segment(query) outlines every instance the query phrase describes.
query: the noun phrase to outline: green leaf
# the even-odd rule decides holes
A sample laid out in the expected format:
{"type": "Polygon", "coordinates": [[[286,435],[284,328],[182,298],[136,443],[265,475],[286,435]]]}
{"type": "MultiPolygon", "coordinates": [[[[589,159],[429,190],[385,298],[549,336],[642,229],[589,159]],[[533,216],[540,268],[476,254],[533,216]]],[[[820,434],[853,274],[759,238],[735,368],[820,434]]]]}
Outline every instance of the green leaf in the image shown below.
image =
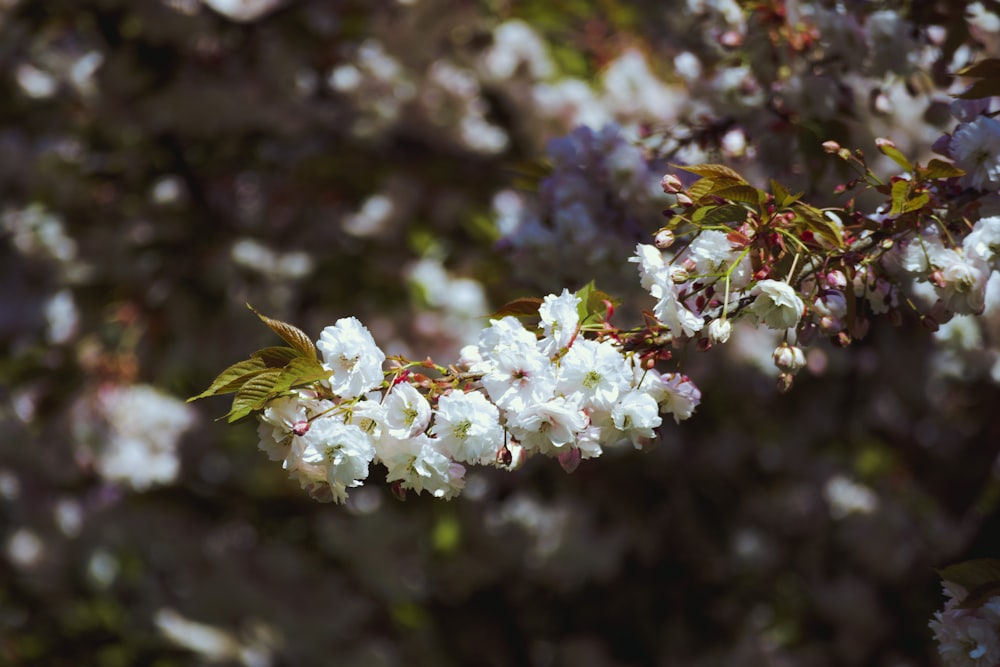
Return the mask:
{"type": "Polygon", "coordinates": [[[724,165],[718,164],[701,164],[688,166],[676,165],[671,165],[672,167],[684,170],[698,175],[704,177],[719,180],[729,180],[734,181],[739,184],[747,184],[747,182],[739,173],[724,165]]]}
{"type": "Polygon", "coordinates": [[[743,202],[755,206],[759,206],[762,202],[766,200],[767,195],[763,191],[748,185],[740,184],[734,185],[727,185],[715,189],[710,193],[716,196],[731,200],[743,202]]]}
{"type": "Polygon", "coordinates": [[[922,177],[928,179],[936,179],[956,177],[964,175],[966,172],[952,164],[933,157],[929,162],[927,167],[921,171],[922,177]]]}
{"type": "Polygon", "coordinates": [[[774,197],[775,205],[780,208],[784,207],[789,203],[789,199],[792,197],[789,190],[780,183],[772,178],[770,181],[771,190],[774,197]]]}
{"type": "Polygon", "coordinates": [[[219,374],[205,391],[195,396],[188,398],[187,403],[203,398],[236,391],[248,380],[266,369],[266,364],[262,359],[252,358],[232,365],[219,374]]]}
{"type": "Polygon", "coordinates": [[[248,308],[253,312],[273,331],[293,348],[301,353],[302,356],[313,358],[317,358],[317,354],[315,346],[310,338],[302,331],[294,326],[268,317],[262,314],[249,304],[247,304],[248,308]]]}
{"type": "Polygon", "coordinates": [[[273,397],[275,384],[282,374],[282,369],[267,369],[257,374],[244,383],[237,392],[230,411],[225,417],[230,424],[247,416],[252,412],[261,408],[273,397]]]}
{"type": "Polygon", "coordinates": [[[909,190],[911,185],[909,181],[903,180],[896,180],[891,187],[891,199],[892,203],[890,215],[897,216],[902,214],[907,201],[909,190]]]}
{"type": "Polygon", "coordinates": [[[716,182],[708,178],[702,178],[695,182],[691,187],[687,189],[687,194],[694,202],[698,202],[705,197],[709,195],[716,186],[716,182]]]}
{"type": "Polygon", "coordinates": [[[889,157],[906,172],[910,172],[913,171],[913,166],[909,160],[893,145],[881,141],[877,143],[878,149],[885,155],[889,157]]]}
{"type": "Polygon", "coordinates": [[[621,303],[610,295],[596,288],[594,281],[592,281],[576,292],[576,296],[581,300],[578,306],[578,313],[580,324],[587,324],[598,321],[604,316],[607,311],[606,301],[610,302],[614,307],[621,303]]]}
{"type": "Polygon", "coordinates": [[[298,357],[290,362],[281,371],[280,375],[276,378],[272,387],[272,393],[275,397],[295,387],[312,384],[330,377],[332,371],[326,370],[318,360],[307,359],[303,357],[298,357]]]}
{"type": "Polygon", "coordinates": [[[280,346],[276,346],[262,349],[252,353],[251,357],[262,360],[266,366],[270,368],[280,368],[284,366],[294,359],[300,358],[299,351],[289,347],[280,346]]]}
{"type": "Polygon", "coordinates": [[[1000,582],[1000,559],[975,559],[952,565],[937,571],[941,578],[959,585],[971,592],[983,586],[1000,582]]]}
{"type": "Polygon", "coordinates": [[[701,218],[699,222],[699,227],[712,227],[722,225],[729,223],[740,223],[745,222],[749,211],[743,206],[735,204],[727,204],[708,207],[703,207],[708,210],[701,218]]]}
{"type": "Polygon", "coordinates": [[[921,209],[930,201],[930,195],[923,191],[906,201],[901,212],[906,213],[921,209]]]}
{"type": "Polygon", "coordinates": [[[534,317],[538,315],[539,308],[543,303],[543,299],[535,297],[525,297],[510,301],[490,316],[491,319],[499,319],[508,316],[512,316],[522,318],[534,317]]]}
{"type": "Polygon", "coordinates": [[[840,226],[826,216],[822,211],[801,202],[796,202],[791,208],[796,214],[797,220],[806,227],[839,248],[843,248],[844,244],[840,226]]]}

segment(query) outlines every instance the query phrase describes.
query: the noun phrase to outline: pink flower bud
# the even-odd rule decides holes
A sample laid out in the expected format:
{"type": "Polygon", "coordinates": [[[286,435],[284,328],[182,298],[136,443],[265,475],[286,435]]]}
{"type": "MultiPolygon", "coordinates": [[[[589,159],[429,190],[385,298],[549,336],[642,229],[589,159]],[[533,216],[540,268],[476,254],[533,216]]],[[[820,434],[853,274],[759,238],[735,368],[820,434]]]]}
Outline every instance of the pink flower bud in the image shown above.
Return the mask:
{"type": "Polygon", "coordinates": [[[841,330],[842,326],[840,319],[832,316],[824,316],[820,318],[819,324],[819,328],[824,334],[831,335],[841,330]]]}
{"type": "Polygon", "coordinates": [[[832,288],[843,291],[847,285],[847,280],[845,274],[839,270],[832,270],[826,274],[826,284],[832,288]]]}
{"type": "Polygon", "coordinates": [[[786,343],[782,343],[773,353],[773,360],[776,367],[784,373],[794,375],[806,365],[806,361],[804,353],[798,346],[792,346],[786,343]]]}
{"type": "Polygon", "coordinates": [[[832,154],[836,153],[841,150],[840,144],[835,141],[830,140],[823,142],[822,146],[824,150],[827,154],[832,154]]]}
{"type": "Polygon", "coordinates": [[[567,451],[560,453],[557,458],[561,466],[567,474],[575,471],[581,460],[581,453],[579,449],[574,446],[567,451]]]}
{"type": "Polygon", "coordinates": [[[653,239],[653,245],[654,245],[661,250],[665,250],[674,244],[674,233],[666,228],[664,228],[657,232],[653,239]]]}
{"type": "Polygon", "coordinates": [[[673,194],[677,193],[683,189],[683,185],[680,179],[676,175],[670,174],[665,174],[661,180],[661,186],[665,194],[673,194]]]}

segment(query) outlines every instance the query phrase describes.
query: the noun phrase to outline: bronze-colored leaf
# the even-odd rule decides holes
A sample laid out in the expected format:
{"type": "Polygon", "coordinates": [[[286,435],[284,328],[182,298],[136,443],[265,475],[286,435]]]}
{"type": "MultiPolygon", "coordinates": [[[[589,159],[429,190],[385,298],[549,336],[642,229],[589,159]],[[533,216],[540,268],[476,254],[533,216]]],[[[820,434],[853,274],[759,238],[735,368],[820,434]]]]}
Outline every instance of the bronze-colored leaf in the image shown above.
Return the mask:
{"type": "Polygon", "coordinates": [[[312,358],[317,358],[317,353],[315,345],[309,337],[302,331],[293,325],[279,321],[264,315],[259,312],[249,304],[247,304],[248,308],[258,316],[264,323],[293,348],[297,350],[304,356],[312,358]]]}

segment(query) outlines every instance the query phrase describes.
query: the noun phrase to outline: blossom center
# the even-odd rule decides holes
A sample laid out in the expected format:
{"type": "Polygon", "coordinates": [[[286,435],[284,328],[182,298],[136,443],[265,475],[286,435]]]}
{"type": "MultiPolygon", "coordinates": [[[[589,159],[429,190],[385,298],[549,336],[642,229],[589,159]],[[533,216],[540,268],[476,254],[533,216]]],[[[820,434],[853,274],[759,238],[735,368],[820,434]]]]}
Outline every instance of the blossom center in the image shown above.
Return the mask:
{"type": "Polygon", "coordinates": [[[465,420],[454,425],[453,432],[454,437],[463,440],[467,438],[472,425],[471,421],[465,420]]]}

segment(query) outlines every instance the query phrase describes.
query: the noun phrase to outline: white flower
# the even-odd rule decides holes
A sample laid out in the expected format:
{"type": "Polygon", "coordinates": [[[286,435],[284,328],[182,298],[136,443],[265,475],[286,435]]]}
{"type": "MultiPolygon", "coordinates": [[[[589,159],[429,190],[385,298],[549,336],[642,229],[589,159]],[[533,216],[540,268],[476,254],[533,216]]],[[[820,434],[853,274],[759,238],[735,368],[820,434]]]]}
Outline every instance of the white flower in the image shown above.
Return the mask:
{"type": "Polygon", "coordinates": [[[995,267],[1000,249],[1000,216],[990,216],[977,220],[971,232],[963,241],[963,249],[965,256],[971,259],[979,259],[995,267]]]}
{"type": "Polygon", "coordinates": [[[386,355],[379,349],[367,328],[353,317],[339,319],[334,325],[325,328],[317,345],[324,358],[323,367],[333,372],[329,384],[334,393],[345,398],[357,397],[379,386],[383,381],[382,365],[386,355]]]}
{"type": "Polygon", "coordinates": [[[666,412],[673,414],[676,422],[687,419],[691,416],[701,400],[701,392],[687,376],[679,373],[668,373],[661,376],[661,383],[666,395],[660,404],[666,412]]]}
{"type": "Polygon", "coordinates": [[[719,318],[711,322],[708,329],[709,340],[714,344],[724,344],[730,338],[732,331],[732,323],[727,319],[719,318]]]}
{"type": "Polygon", "coordinates": [[[639,243],[636,247],[635,255],[627,261],[639,264],[640,284],[649,292],[654,284],[662,281],[669,280],[669,271],[664,261],[663,254],[659,249],[652,245],[639,243]]]}
{"type": "Polygon", "coordinates": [[[939,256],[941,285],[935,285],[935,289],[945,308],[955,313],[964,314],[979,314],[985,309],[986,283],[990,273],[989,268],[983,261],[964,257],[956,250],[947,250],[939,256]]]}
{"type": "Polygon", "coordinates": [[[971,122],[960,125],[953,134],[951,142],[951,150],[956,165],[967,172],[962,178],[963,184],[981,191],[1000,191],[1000,121],[986,116],[982,116],[971,122]]]}
{"type": "Polygon", "coordinates": [[[177,446],[180,435],[194,423],[194,412],[183,402],[148,385],[103,386],[93,402],[81,398],[75,409],[77,437],[83,441],[94,441],[97,471],[106,479],[125,484],[137,491],[143,491],[154,485],[169,484],[175,480],[180,469],[177,446]]]}
{"type": "Polygon", "coordinates": [[[359,426],[345,423],[338,416],[325,416],[313,420],[308,431],[302,438],[304,445],[296,475],[303,484],[317,481],[317,472],[322,472],[322,477],[329,485],[335,500],[339,502],[346,500],[346,489],[359,486],[368,475],[369,465],[376,455],[371,438],[359,426]]]}
{"type": "Polygon", "coordinates": [[[543,331],[544,337],[540,343],[540,349],[546,355],[551,356],[568,345],[570,341],[576,332],[576,328],[579,323],[579,316],[577,308],[581,299],[564,288],[560,295],[547,295],[539,309],[540,327],[543,331]]]}
{"type": "Polygon", "coordinates": [[[548,357],[539,351],[534,334],[526,330],[516,318],[508,316],[500,320],[493,320],[490,327],[481,333],[479,349],[483,361],[472,365],[471,371],[483,373],[482,384],[490,398],[497,406],[507,410],[519,410],[526,405],[546,400],[552,396],[555,384],[555,371],[548,357]]]}
{"type": "Polygon", "coordinates": [[[450,499],[458,495],[464,487],[465,467],[450,460],[439,448],[439,443],[422,433],[416,436],[403,439],[386,438],[379,444],[379,457],[388,469],[386,480],[389,482],[400,481],[405,488],[411,489],[419,493],[426,490],[436,498],[450,499]]]}
{"type": "Polygon", "coordinates": [[[603,453],[602,444],[602,428],[592,423],[579,433],[576,444],[576,448],[580,451],[581,459],[586,459],[597,458],[603,453]]]}
{"type": "Polygon", "coordinates": [[[568,397],[575,394],[581,396],[584,409],[593,408],[608,410],[616,403],[621,393],[629,389],[631,371],[627,361],[613,344],[607,341],[599,343],[588,339],[578,339],[560,361],[556,391],[568,397]]]}
{"type": "Polygon", "coordinates": [[[954,609],[935,613],[934,619],[929,624],[939,645],[938,650],[946,667],[994,667],[1000,660],[1000,641],[994,624],[982,617],[975,610],[954,609]]]}
{"type": "Polygon", "coordinates": [[[663,282],[658,282],[653,285],[650,292],[658,301],[652,312],[657,320],[675,334],[691,337],[704,327],[704,319],[687,308],[678,298],[677,287],[673,281],[669,279],[663,282]]]}
{"type": "Polygon", "coordinates": [[[654,246],[646,244],[636,244],[636,254],[628,260],[638,264],[641,284],[658,302],[653,311],[655,317],[674,334],[692,336],[703,327],[704,323],[700,316],[692,312],[683,305],[678,297],[677,288],[674,278],[680,279],[683,271],[680,267],[670,267],[664,261],[662,252],[654,246]]]}
{"type": "Polygon", "coordinates": [[[513,435],[520,441],[524,448],[537,451],[544,454],[552,454],[559,449],[576,443],[578,433],[588,425],[589,421],[586,415],[581,409],[579,395],[569,398],[558,396],[543,403],[530,405],[513,415],[506,424],[513,435]]]}
{"type": "Polygon", "coordinates": [[[633,390],[624,395],[614,407],[611,412],[613,422],[616,428],[626,434],[630,439],[635,447],[639,448],[643,441],[654,437],[654,429],[662,423],[657,402],[649,393],[639,390],[633,390]]]}
{"type": "Polygon", "coordinates": [[[759,281],[750,293],[757,296],[751,307],[751,312],[769,328],[778,330],[790,328],[796,326],[800,320],[805,307],[803,302],[794,289],[784,282],[768,279],[759,281]]]}
{"type": "Polygon", "coordinates": [[[490,464],[495,462],[497,452],[503,446],[504,432],[499,423],[499,414],[496,406],[489,402],[482,394],[475,392],[467,393],[462,390],[455,390],[440,398],[434,416],[434,423],[429,432],[433,436],[437,438],[443,451],[457,461],[478,464],[490,464]]]}
{"type": "MultiPolygon", "coordinates": [[[[277,398],[269,402],[257,416],[259,421],[258,427],[259,449],[265,452],[272,461],[285,460],[295,438],[304,435],[310,428],[310,418],[332,407],[333,403],[329,401],[310,399],[298,395],[277,398]]],[[[287,461],[283,467],[288,468],[287,461]]]]}
{"type": "Polygon", "coordinates": [[[384,423],[390,436],[399,439],[404,439],[413,437],[425,431],[430,421],[431,409],[429,402],[418,390],[409,383],[401,382],[393,387],[386,396],[383,405],[385,410],[384,423]]]}
{"type": "Polygon", "coordinates": [[[729,271],[730,267],[739,260],[739,264],[733,269],[730,278],[732,285],[737,288],[742,288],[749,282],[752,272],[749,255],[744,255],[741,260],[739,249],[735,247],[724,232],[717,230],[707,230],[702,232],[693,240],[688,248],[687,253],[695,264],[695,273],[700,277],[719,277],[729,271]]]}

